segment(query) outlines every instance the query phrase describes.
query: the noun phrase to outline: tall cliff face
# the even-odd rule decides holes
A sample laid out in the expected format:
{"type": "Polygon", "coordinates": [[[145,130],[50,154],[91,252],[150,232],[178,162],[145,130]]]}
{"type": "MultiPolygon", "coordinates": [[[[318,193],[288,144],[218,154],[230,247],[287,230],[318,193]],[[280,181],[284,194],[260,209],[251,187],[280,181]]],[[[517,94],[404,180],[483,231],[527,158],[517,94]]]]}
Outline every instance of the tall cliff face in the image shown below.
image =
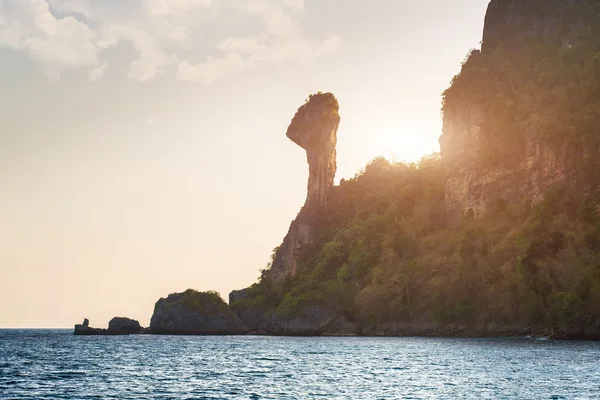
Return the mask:
{"type": "MultiPolygon", "coordinates": [[[[533,123],[529,130],[524,132],[525,148],[519,149],[517,158],[503,164],[491,167],[480,165],[487,160],[481,160],[481,156],[486,153],[486,138],[482,137],[482,127],[485,123],[486,115],[478,104],[465,104],[461,107],[446,110],[444,116],[443,135],[440,140],[442,158],[448,175],[445,198],[446,208],[451,217],[471,216],[478,219],[484,216],[486,212],[493,211],[499,207],[528,200],[533,204],[539,203],[550,188],[566,179],[567,168],[564,153],[536,139],[538,127],[533,123]]],[[[503,146],[501,141],[497,146],[503,146]]]]}
{"type": "Polygon", "coordinates": [[[306,151],[309,168],[308,188],[306,202],[297,217],[292,223],[288,232],[276,254],[269,275],[275,282],[295,274],[298,252],[302,246],[311,243],[314,237],[315,213],[326,204],[330,192],[333,185],[336,169],[336,154],[337,132],[340,122],[338,102],[332,93],[310,95],[307,102],[298,110],[287,131],[287,137],[306,151]]]}
{"type": "Polygon", "coordinates": [[[597,127],[591,121],[597,121],[598,81],[600,22],[600,5],[580,0],[491,0],[487,10],[481,51],[473,51],[444,95],[443,135],[440,140],[442,158],[449,176],[446,193],[448,213],[456,217],[467,214],[478,218],[498,205],[528,200],[536,203],[542,200],[546,192],[554,186],[576,180],[575,171],[594,169],[590,161],[598,155],[597,127]]]}

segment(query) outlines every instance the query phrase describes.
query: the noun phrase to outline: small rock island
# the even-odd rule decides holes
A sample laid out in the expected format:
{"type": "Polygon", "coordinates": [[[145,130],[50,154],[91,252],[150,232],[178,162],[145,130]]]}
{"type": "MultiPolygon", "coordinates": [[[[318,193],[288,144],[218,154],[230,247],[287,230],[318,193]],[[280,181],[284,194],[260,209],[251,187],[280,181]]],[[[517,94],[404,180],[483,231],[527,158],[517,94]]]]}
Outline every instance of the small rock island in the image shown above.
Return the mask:
{"type": "Polygon", "coordinates": [[[108,329],[89,327],[89,321],[86,317],[82,324],[75,325],[74,330],[74,335],[122,335],[139,334],[143,329],[138,321],[123,317],[115,317],[109,322],[108,329]]]}

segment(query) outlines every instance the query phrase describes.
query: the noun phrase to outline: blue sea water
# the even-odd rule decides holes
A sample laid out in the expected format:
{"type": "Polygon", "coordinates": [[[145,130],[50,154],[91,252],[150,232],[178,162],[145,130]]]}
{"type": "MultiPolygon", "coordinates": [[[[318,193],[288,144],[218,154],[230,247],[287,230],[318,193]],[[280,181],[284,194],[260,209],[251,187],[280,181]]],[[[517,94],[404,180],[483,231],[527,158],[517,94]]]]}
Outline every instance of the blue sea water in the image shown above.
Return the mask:
{"type": "Polygon", "coordinates": [[[272,337],[112,336],[73,336],[71,330],[0,330],[0,398],[9,399],[600,399],[600,342],[568,342],[528,339],[367,338],[345,337],[300,338],[272,337]]]}

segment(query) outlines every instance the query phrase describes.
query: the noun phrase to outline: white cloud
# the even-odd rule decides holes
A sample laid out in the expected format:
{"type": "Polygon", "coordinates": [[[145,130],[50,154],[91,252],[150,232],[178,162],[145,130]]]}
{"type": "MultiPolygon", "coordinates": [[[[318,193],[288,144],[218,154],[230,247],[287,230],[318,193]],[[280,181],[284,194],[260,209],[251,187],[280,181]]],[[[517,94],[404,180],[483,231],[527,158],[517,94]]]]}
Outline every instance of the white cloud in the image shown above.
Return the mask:
{"type": "Polygon", "coordinates": [[[0,0],[0,47],[8,47],[25,53],[44,68],[46,74],[56,80],[65,69],[87,68],[90,80],[102,79],[108,67],[102,52],[123,42],[130,42],[135,49],[130,65],[129,78],[141,81],[149,81],[176,68],[176,79],[208,84],[246,69],[289,61],[309,62],[316,57],[328,54],[340,48],[342,40],[336,36],[320,41],[307,39],[298,25],[305,12],[304,0],[145,0],[110,2],[83,0],[0,0]]]}
{"type": "Polygon", "coordinates": [[[46,0],[53,9],[62,14],[75,13],[81,14],[89,17],[91,13],[89,0],[46,0]]]}
{"type": "Polygon", "coordinates": [[[187,12],[197,7],[209,7],[211,4],[211,0],[146,0],[146,6],[150,13],[155,16],[164,16],[169,14],[173,14],[187,12]]]}
{"type": "Polygon", "coordinates": [[[227,38],[218,45],[219,49],[227,53],[233,52],[244,53],[250,54],[255,52],[261,48],[261,43],[259,39],[255,38],[227,38]]]}
{"type": "Polygon", "coordinates": [[[105,62],[97,67],[93,68],[89,73],[89,80],[91,81],[95,81],[100,79],[103,78],[104,74],[108,67],[108,65],[106,61],[105,62]]]}
{"type": "Polygon", "coordinates": [[[320,47],[317,52],[318,55],[325,55],[333,53],[337,51],[342,48],[342,39],[337,36],[333,36],[329,38],[320,46],[320,47]]]}
{"type": "Polygon", "coordinates": [[[136,49],[137,53],[137,58],[132,62],[129,73],[130,78],[141,81],[146,81],[151,80],[160,75],[164,68],[177,63],[177,59],[175,55],[166,52],[161,42],[164,38],[157,36],[139,24],[113,24],[107,26],[103,32],[104,39],[100,44],[101,47],[108,48],[115,45],[121,41],[126,40],[132,43],[136,49]]]}
{"type": "Polygon", "coordinates": [[[176,76],[177,80],[182,80],[194,82],[200,82],[206,84],[212,83],[228,75],[240,72],[248,67],[247,62],[240,54],[231,53],[223,57],[215,59],[209,58],[206,62],[196,65],[192,65],[186,60],[180,63],[178,69],[176,76]]]}
{"type": "Polygon", "coordinates": [[[48,74],[55,76],[61,69],[68,68],[88,67],[98,64],[98,49],[95,43],[95,33],[90,27],[70,16],[58,20],[50,11],[49,4],[44,0],[0,0],[0,44],[27,53],[31,58],[44,66],[48,74]]]}

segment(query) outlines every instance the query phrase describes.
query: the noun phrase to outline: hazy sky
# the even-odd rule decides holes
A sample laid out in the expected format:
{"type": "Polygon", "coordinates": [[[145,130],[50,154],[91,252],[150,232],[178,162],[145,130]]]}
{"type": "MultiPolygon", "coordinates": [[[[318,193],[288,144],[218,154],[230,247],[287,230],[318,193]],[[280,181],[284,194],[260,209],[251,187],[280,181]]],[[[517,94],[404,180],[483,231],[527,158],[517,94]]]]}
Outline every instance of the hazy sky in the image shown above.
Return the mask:
{"type": "Polygon", "coordinates": [[[147,326],[157,298],[189,288],[219,291],[226,300],[229,291],[254,283],[274,247],[279,245],[305,199],[308,170],[305,153],[284,135],[293,114],[311,92],[331,91],[338,97],[342,121],[338,134],[338,180],[351,177],[376,155],[412,161],[439,149],[437,139],[441,133],[440,96],[470,49],[479,46],[487,0],[0,0],[0,327],[69,327],[88,316],[93,326],[105,326],[113,315],[130,316],[147,326]]]}

